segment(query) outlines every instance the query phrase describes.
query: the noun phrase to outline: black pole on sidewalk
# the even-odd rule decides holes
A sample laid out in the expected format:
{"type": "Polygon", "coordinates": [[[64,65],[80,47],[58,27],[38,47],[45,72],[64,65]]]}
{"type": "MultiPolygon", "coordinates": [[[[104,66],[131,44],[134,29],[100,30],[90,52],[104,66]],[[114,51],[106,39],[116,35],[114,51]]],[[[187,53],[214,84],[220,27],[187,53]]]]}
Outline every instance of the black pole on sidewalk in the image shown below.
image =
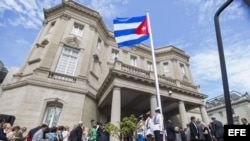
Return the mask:
{"type": "Polygon", "coordinates": [[[230,95],[228,83],[227,73],[226,68],[225,59],[224,55],[223,46],[221,34],[219,21],[219,17],[220,13],[234,0],[227,0],[217,11],[215,14],[214,19],[216,35],[217,39],[218,49],[220,61],[221,70],[222,78],[224,93],[225,105],[227,117],[227,124],[229,125],[233,125],[232,109],[230,95]]]}

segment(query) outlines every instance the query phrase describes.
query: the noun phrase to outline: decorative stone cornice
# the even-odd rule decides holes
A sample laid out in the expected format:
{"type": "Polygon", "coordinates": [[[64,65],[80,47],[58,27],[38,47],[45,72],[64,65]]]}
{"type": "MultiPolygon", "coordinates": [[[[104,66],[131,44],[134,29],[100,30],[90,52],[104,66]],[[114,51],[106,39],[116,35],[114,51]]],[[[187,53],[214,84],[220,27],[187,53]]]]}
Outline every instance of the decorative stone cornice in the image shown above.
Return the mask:
{"type": "Polygon", "coordinates": [[[90,30],[92,30],[96,32],[97,32],[97,30],[95,26],[96,25],[90,24],[89,26],[90,30]]]}
{"type": "Polygon", "coordinates": [[[144,60],[146,58],[144,56],[140,56],[140,59],[144,60]]]}
{"type": "Polygon", "coordinates": [[[49,21],[47,20],[49,19],[45,19],[43,22],[43,26],[47,25],[49,21]]]}
{"type": "Polygon", "coordinates": [[[66,14],[68,13],[63,12],[60,17],[62,19],[67,20],[65,21],[70,20],[71,16],[72,15],[66,14]]]}
{"type": "Polygon", "coordinates": [[[174,58],[169,59],[173,62],[177,62],[177,59],[173,57],[174,58]]]}
{"type": "Polygon", "coordinates": [[[162,50],[158,50],[156,51],[156,55],[159,55],[157,56],[161,55],[172,54],[177,54],[175,55],[179,56],[183,58],[186,58],[187,60],[188,61],[190,57],[189,56],[185,54],[186,53],[180,50],[175,48],[174,48],[171,46],[169,50],[166,49],[162,50]]]}
{"type": "Polygon", "coordinates": [[[63,42],[64,44],[72,47],[79,48],[79,46],[80,40],[76,38],[78,37],[66,37],[68,38],[64,38],[63,42]]]}
{"type": "Polygon", "coordinates": [[[41,60],[41,58],[35,58],[37,59],[33,59],[29,61],[28,62],[29,65],[40,62],[41,60]]]}

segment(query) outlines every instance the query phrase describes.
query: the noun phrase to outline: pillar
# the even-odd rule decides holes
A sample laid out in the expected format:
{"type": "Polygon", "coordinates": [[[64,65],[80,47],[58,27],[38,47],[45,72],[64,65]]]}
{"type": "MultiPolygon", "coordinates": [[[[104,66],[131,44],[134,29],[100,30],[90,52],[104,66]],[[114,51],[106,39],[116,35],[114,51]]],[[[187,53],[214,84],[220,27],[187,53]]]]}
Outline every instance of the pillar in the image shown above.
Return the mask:
{"type": "Polygon", "coordinates": [[[150,108],[151,112],[151,115],[154,115],[155,114],[155,110],[157,107],[157,99],[156,95],[151,95],[150,98],[150,106],[151,110],[150,108]]]}
{"type": "MultiPolygon", "coordinates": [[[[111,123],[117,126],[118,126],[118,122],[120,122],[121,116],[121,91],[119,87],[114,87],[113,90],[112,102],[111,111],[111,123]]],[[[110,136],[110,141],[116,141],[118,140],[114,137],[110,136]]]]}
{"type": "Polygon", "coordinates": [[[204,122],[207,124],[211,121],[209,119],[204,105],[202,105],[201,104],[200,109],[202,120],[204,122]]]}
{"type": "Polygon", "coordinates": [[[179,110],[181,121],[182,128],[185,128],[187,123],[188,123],[188,119],[187,114],[184,103],[183,101],[179,101],[178,104],[179,110]]]}

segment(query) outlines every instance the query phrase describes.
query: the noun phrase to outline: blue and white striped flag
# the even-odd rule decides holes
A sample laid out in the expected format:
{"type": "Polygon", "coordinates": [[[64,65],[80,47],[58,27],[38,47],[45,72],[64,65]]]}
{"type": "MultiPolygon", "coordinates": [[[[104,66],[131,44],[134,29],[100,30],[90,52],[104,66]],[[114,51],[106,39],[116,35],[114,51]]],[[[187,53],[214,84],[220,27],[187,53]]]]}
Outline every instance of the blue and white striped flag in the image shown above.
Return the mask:
{"type": "Polygon", "coordinates": [[[117,43],[119,48],[125,46],[129,46],[140,43],[141,42],[148,39],[149,37],[149,33],[147,21],[147,16],[137,16],[139,17],[121,18],[117,18],[113,20],[114,27],[114,31],[115,39],[117,43]]]}

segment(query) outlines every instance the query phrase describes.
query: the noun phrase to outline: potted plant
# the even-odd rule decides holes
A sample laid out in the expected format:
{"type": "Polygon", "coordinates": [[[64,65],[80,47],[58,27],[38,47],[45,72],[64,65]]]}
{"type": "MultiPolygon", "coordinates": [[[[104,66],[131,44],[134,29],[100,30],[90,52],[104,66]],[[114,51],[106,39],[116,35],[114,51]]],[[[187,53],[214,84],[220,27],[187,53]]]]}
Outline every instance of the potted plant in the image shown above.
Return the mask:
{"type": "Polygon", "coordinates": [[[104,124],[103,128],[105,132],[106,132],[110,133],[108,134],[122,141],[124,140],[124,138],[131,134],[132,131],[132,133],[136,130],[137,124],[137,118],[133,115],[128,116],[130,117],[125,117],[119,122],[117,123],[119,124],[114,124],[109,122],[109,123],[104,124]]]}

